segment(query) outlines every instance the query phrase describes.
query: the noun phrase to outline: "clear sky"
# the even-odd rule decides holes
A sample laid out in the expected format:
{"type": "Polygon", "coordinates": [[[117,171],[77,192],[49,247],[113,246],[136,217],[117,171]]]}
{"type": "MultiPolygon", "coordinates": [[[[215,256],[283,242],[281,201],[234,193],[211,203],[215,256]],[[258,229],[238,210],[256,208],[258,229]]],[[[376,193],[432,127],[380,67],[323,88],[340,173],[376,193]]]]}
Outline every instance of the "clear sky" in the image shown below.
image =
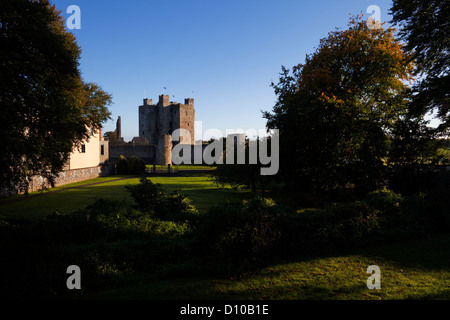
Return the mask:
{"type": "Polygon", "coordinates": [[[202,122],[203,132],[196,131],[196,140],[201,139],[204,131],[213,127],[224,133],[226,129],[265,129],[265,123],[260,110],[270,111],[275,104],[276,98],[271,82],[277,83],[282,64],[288,68],[304,62],[306,54],[313,53],[320,40],[336,28],[346,28],[350,16],[363,12],[367,18],[373,13],[365,13],[370,5],[377,5],[381,10],[381,21],[390,21],[389,11],[393,2],[385,0],[300,1],[296,0],[134,0],[123,1],[111,0],[51,0],[67,19],[72,15],[66,12],[69,5],[78,5],[81,10],[81,29],[73,31],[83,52],[80,66],[84,79],[88,82],[96,82],[106,91],[113,95],[112,120],[104,124],[104,131],[113,131],[119,115],[122,119],[122,134],[127,141],[138,135],[138,107],[146,97],[157,101],[160,94],[170,95],[171,100],[183,103],[185,98],[195,98],[196,120],[202,122]]]}

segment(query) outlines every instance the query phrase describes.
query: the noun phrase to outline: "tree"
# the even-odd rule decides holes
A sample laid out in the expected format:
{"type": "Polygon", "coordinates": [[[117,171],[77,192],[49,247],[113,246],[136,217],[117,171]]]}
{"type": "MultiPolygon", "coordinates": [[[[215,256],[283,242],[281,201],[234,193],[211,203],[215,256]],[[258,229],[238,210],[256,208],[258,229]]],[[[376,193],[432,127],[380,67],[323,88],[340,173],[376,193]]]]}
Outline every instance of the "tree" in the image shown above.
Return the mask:
{"type": "Polygon", "coordinates": [[[450,15],[450,2],[441,0],[394,0],[391,10],[393,17],[392,23],[402,26],[399,35],[406,42],[405,51],[411,53],[417,62],[416,72],[422,79],[414,88],[415,96],[410,108],[414,115],[422,115],[436,110],[438,118],[443,122],[438,131],[445,132],[450,128],[450,97],[449,93],[450,81],[449,69],[450,61],[450,54],[449,50],[450,44],[450,25],[448,19],[450,15]]]}
{"type": "Polygon", "coordinates": [[[436,166],[439,162],[438,150],[440,143],[436,136],[435,130],[429,126],[429,121],[418,118],[403,117],[396,122],[391,134],[388,163],[390,169],[389,184],[389,188],[402,193],[411,193],[428,189],[433,181],[433,177],[438,171],[436,166]]]}
{"type": "Polygon", "coordinates": [[[109,141],[113,142],[117,140],[117,134],[114,132],[106,132],[104,135],[105,138],[109,141]]]}
{"type": "Polygon", "coordinates": [[[46,0],[7,0],[0,3],[0,107],[0,137],[3,147],[0,157],[0,185],[9,189],[26,191],[28,187],[28,180],[31,176],[40,175],[46,178],[52,184],[56,176],[60,173],[73,149],[89,138],[90,128],[97,130],[110,116],[107,106],[111,103],[111,96],[94,83],[84,83],[79,70],[79,62],[81,50],[77,44],[74,35],[66,30],[64,21],[59,11],[46,0]]]}
{"type": "Polygon", "coordinates": [[[144,160],[138,157],[133,155],[128,160],[128,174],[143,175],[145,174],[146,170],[146,164],[144,160]]]}
{"type": "MultiPolygon", "coordinates": [[[[234,141],[234,159],[233,164],[227,163],[226,152],[224,152],[223,159],[223,164],[218,164],[216,169],[211,174],[212,179],[218,187],[230,187],[234,189],[245,188],[251,189],[254,192],[259,192],[264,193],[271,177],[261,175],[261,168],[265,167],[257,160],[255,164],[250,164],[250,148],[254,148],[255,152],[261,143],[262,139],[267,139],[267,144],[271,143],[270,138],[259,138],[256,140],[246,140],[242,148],[240,148],[238,143],[234,141]],[[245,163],[239,163],[238,158],[245,159],[245,163]],[[249,146],[251,142],[253,146],[249,146]]],[[[224,138],[224,148],[226,151],[227,144],[224,138]]]]}
{"type": "Polygon", "coordinates": [[[406,113],[408,93],[406,82],[412,80],[413,65],[409,56],[403,52],[401,43],[395,39],[393,28],[369,29],[362,17],[357,16],[351,19],[348,30],[336,30],[320,41],[320,45],[314,53],[306,57],[306,62],[293,67],[292,72],[283,66],[278,85],[272,84],[278,97],[278,101],[271,112],[264,112],[268,129],[280,129],[280,173],[288,183],[310,190],[333,190],[354,186],[369,189],[374,188],[382,177],[383,162],[387,152],[387,133],[401,114],[406,113]]]}

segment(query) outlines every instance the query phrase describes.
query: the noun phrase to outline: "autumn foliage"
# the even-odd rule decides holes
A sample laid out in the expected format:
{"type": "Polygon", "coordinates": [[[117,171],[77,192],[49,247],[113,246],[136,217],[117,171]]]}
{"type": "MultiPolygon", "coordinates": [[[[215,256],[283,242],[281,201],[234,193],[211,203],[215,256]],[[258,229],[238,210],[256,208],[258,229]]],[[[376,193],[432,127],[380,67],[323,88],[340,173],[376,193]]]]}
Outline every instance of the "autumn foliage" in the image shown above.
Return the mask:
{"type": "Polygon", "coordinates": [[[291,71],[283,67],[279,83],[273,86],[278,97],[277,102],[271,113],[264,113],[268,128],[280,130],[281,151],[280,160],[285,179],[293,184],[310,189],[331,190],[349,187],[360,187],[367,190],[375,187],[382,178],[383,160],[387,151],[387,135],[397,119],[407,111],[408,92],[414,66],[411,59],[402,49],[402,45],[395,37],[395,30],[390,28],[370,29],[361,16],[352,17],[347,30],[335,30],[322,40],[314,53],[306,57],[305,63],[293,67],[291,71]]]}

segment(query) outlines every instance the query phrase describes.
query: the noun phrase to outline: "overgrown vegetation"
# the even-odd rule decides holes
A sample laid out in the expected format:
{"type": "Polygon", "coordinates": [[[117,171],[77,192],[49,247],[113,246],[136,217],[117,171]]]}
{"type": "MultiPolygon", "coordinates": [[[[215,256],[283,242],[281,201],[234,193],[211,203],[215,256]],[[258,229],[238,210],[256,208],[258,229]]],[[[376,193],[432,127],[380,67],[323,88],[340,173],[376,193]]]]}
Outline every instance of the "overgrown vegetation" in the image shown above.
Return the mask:
{"type": "Polygon", "coordinates": [[[68,293],[65,284],[65,270],[69,265],[76,264],[83,270],[83,291],[78,294],[127,285],[136,281],[142,281],[177,273],[178,268],[185,273],[193,265],[195,257],[191,257],[188,249],[193,230],[189,219],[190,215],[197,215],[190,206],[179,205],[185,200],[181,195],[160,193],[154,200],[164,202],[172,208],[178,208],[176,221],[160,218],[162,207],[139,210],[139,204],[124,201],[106,200],[98,200],[92,205],[73,214],[55,214],[37,222],[21,221],[12,219],[2,220],[0,236],[1,249],[4,254],[0,268],[6,277],[1,277],[2,296],[9,298],[61,297],[68,293]],[[178,219],[184,215],[186,220],[178,219]]]}
{"type": "Polygon", "coordinates": [[[83,271],[83,290],[77,294],[83,297],[92,293],[156,280],[183,276],[212,275],[226,277],[238,277],[257,270],[268,263],[281,259],[310,257],[318,254],[340,252],[345,249],[354,249],[381,242],[389,243],[394,240],[415,238],[441,232],[447,232],[450,225],[449,193],[404,197],[386,189],[370,193],[365,200],[331,205],[321,210],[296,212],[269,199],[257,198],[251,200],[230,202],[225,205],[212,207],[208,213],[200,215],[187,197],[177,192],[167,193],[160,186],[142,177],[139,185],[127,187],[134,202],[107,200],[98,200],[92,205],[73,214],[58,213],[36,222],[24,220],[3,219],[0,224],[0,245],[2,252],[1,268],[2,272],[1,283],[3,298],[33,298],[74,296],[65,286],[67,265],[77,264],[83,271]]]}

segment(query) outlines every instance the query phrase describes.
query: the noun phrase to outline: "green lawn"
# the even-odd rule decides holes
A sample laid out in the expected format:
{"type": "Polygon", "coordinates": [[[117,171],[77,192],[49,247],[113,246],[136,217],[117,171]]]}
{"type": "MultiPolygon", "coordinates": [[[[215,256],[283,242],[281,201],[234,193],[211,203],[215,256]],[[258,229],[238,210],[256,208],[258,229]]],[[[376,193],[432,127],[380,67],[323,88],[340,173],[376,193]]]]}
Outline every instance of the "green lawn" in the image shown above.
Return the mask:
{"type": "MultiPolygon", "coordinates": [[[[199,170],[203,171],[208,170],[213,170],[216,168],[215,167],[200,165],[182,165],[176,166],[172,166],[172,169],[180,171],[190,170],[188,171],[199,170]]],[[[157,165],[156,165],[156,170],[165,171],[169,168],[167,166],[157,165]]],[[[149,170],[153,169],[153,165],[148,165],[145,167],[149,170]]]]}
{"type": "Polygon", "coordinates": [[[237,191],[230,188],[222,189],[218,189],[214,183],[210,179],[209,173],[194,173],[179,177],[151,177],[152,182],[162,184],[168,192],[172,192],[176,190],[180,190],[183,193],[187,194],[199,211],[202,213],[206,212],[211,206],[225,202],[228,200],[244,200],[252,197],[254,195],[249,191],[237,191]]]}
{"type": "Polygon", "coordinates": [[[450,299],[450,235],[443,235],[431,239],[410,241],[393,245],[386,245],[340,255],[316,258],[293,262],[284,262],[266,267],[256,274],[240,280],[232,279],[205,278],[173,279],[108,291],[90,295],[87,299],[114,299],[191,300],[205,299],[210,300],[353,300],[450,299]],[[369,265],[378,265],[381,271],[381,289],[368,290],[366,283],[369,276],[366,272],[369,265]]]}
{"type": "MultiPolygon", "coordinates": [[[[450,299],[450,235],[443,235],[432,238],[376,247],[330,256],[325,256],[295,261],[282,261],[262,268],[259,272],[241,279],[224,279],[201,276],[195,276],[188,278],[173,278],[88,295],[87,299],[160,299],[195,300],[199,299],[248,300],[293,300],[314,299],[319,300],[342,299],[348,300],[431,299],[450,299]],[[378,265],[381,269],[381,290],[369,290],[366,286],[368,275],[366,270],[369,265],[378,265]]],[[[0,216],[34,218],[39,218],[50,214],[58,210],[69,213],[93,203],[96,198],[123,199],[131,199],[124,186],[138,183],[140,179],[130,176],[109,176],[69,185],[52,190],[44,195],[7,204],[0,202],[0,216]],[[99,182],[106,183],[88,186],[84,185],[99,182]],[[131,178],[126,180],[115,181],[124,178],[131,178]],[[72,189],[64,189],[79,186],[72,189]]],[[[150,178],[155,183],[161,183],[169,193],[178,189],[188,195],[199,210],[204,213],[210,206],[230,200],[250,198],[252,193],[227,189],[217,189],[206,173],[196,173],[183,176],[168,177],[164,176],[150,178]]]]}
{"type": "MultiPolygon", "coordinates": [[[[9,203],[0,202],[0,216],[11,217],[20,217],[33,219],[37,219],[51,214],[57,211],[61,211],[66,213],[70,213],[85,207],[94,202],[96,198],[113,199],[131,199],[129,194],[124,188],[126,185],[139,183],[139,178],[135,178],[131,176],[109,176],[72,184],[49,190],[51,192],[44,192],[42,196],[36,196],[39,192],[29,194],[36,197],[17,196],[12,199],[24,199],[20,201],[9,203]],[[106,183],[88,186],[83,185],[104,182],[106,183]],[[115,179],[131,178],[126,180],[114,181],[115,179]],[[65,190],[65,189],[75,187],[77,188],[65,190]]],[[[162,184],[169,193],[178,189],[190,197],[194,204],[200,212],[205,212],[212,205],[231,200],[239,200],[251,197],[251,193],[244,191],[235,191],[231,189],[217,189],[215,185],[209,179],[209,175],[202,173],[195,173],[182,176],[167,177],[165,176],[151,178],[152,182],[162,184]]]]}

